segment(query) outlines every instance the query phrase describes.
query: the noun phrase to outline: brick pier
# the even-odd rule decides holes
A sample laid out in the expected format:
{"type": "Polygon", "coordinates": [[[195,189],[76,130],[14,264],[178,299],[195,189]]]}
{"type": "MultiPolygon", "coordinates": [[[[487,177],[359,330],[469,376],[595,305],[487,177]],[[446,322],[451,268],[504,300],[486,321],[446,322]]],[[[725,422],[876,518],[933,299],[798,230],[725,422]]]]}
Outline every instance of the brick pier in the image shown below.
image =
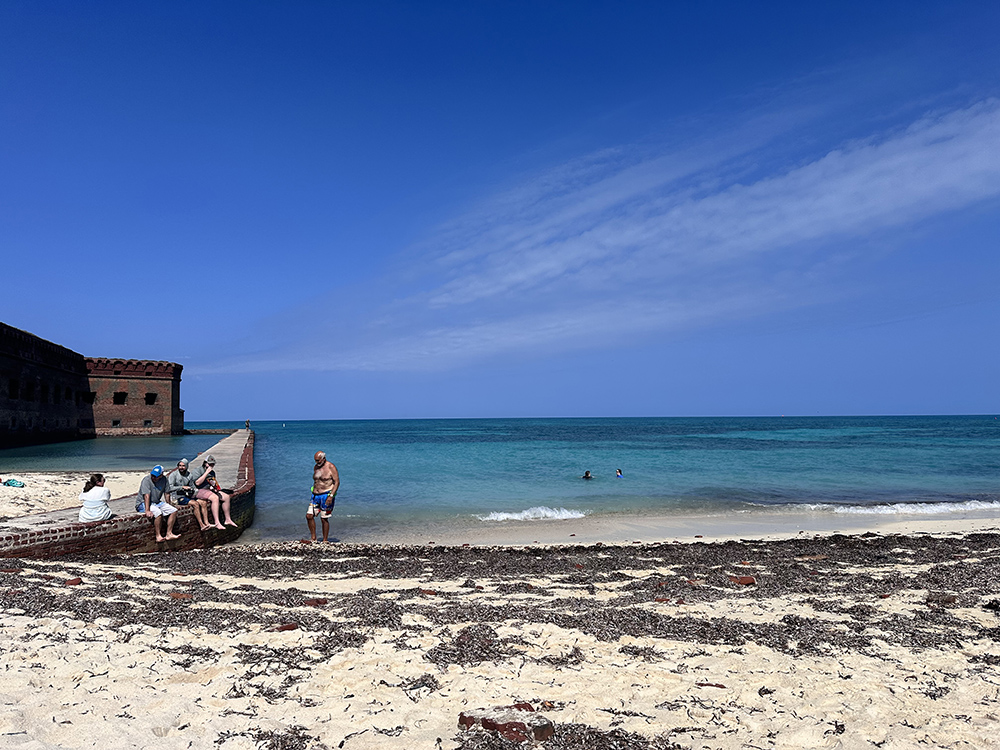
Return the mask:
{"type": "Polygon", "coordinates": [[[92,553],[118,554],[206,548],[236,540],[253,522],[255,506],[255,481],[253,459],[254,435],[252,431],[241,429],[222,440],[207,451],[191,461],[192,471],[200,467],[203,454],[212,453],[216,459],[216,475],[220,485],[232,496],[231,515],[237,526],[220,530],[212,528],[205,531],[199,529],[190,506],[179,507],[175,529],[181,538],[156,544],[151,520],[135,511],[135,493],[109,502],[114,516],[106,521],[78,523],[79,507],[65,509],[15,518],[0,523],[0,558],[27,557],[56,557],[69,554],[92,553]]]}

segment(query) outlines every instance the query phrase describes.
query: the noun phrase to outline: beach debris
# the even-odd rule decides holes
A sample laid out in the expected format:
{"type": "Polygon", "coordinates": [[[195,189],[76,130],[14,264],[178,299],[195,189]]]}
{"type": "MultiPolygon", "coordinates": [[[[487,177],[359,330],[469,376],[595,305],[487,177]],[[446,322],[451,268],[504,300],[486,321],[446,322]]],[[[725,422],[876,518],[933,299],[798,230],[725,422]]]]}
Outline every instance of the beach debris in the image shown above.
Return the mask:
{"type": "Polygon", "coordinates": [[[426,673],[419,677],[404,681],[399,686],[413,702],[418,702],[421,697],[424,697],[425,690],[427,695],[440,689],[441,685],[437,678],[431,673],[426,673]]]}
{"type": "MultiPolygon", "coordinates": [[[[554,725],[553,735],[543,743],[545,750],[685,750],[681,746],[671,742],[666,734],[650,738],[616,728],[607,731],[581,724],[571,723],[554,725]]],[[[459,750],[513,750],[523,743],[513,744],[496,733],[483,731],[465,731],[456,738],[460,743],[459,750]]],[[[695,731],[693,727],[676,729],[671,731],[695,731]]]]}
{"type": "Polygon", "coordinates": [[[274,626],[268,629],[271,632],[282,632],[295,630],[299,628],[298,623],[292,622],[288,622],[290,623],[285,623],[274,626]]]}
{"type": "Polygon", "coordinates": [[[249,738],[262,750],[326,750],[327,746],[321,743],[318,736],[308,735],[305,727],[297,725],[289,727],[286,731],[265,730],[259,727],[244,731],[225,731],[220,733],[215,741],[215,745],[221,746],[230,739],[241,737],[249,738]]]}
{"type": "Polygon", "coordinates": [[[929,592],[926,599],[926,604],[930,606],[950,606],[956,604],[958,600],[958,596],[954,594],[941,592],[929,592]]]}
{"type": "Polygon", "coordinates": [[[461,712],[458,723],[461,728],[467,730],[474,726],[479,726],[486,730],[495,732],[505,739],[520,743],[528,741],[544,741],[554,736],[554,724],[543,715],[535,712],[532,706],[526,702],[505,706],[477,709],[461,712]]]}
{"type": "Polygon", "coordinates": [[[73,586],[82,584],[83,580],[79,577],[74,577],[76,578],[69,579],[64,582],[64,585],[69,586],[73,586]]]}
{"type": "Polygon", "coordinates": [[[728,577],[731,582],[741,585],[755,585],[757,582],[755,576],[739,576],[729,575],[728,577]]]}
{"type": "Polygon", "coordinates": [[[500,639],[496,631],[488,625],[480,623],[468,626],[459,631],[451,643],[442,642],[425,653],[424,658],[440,666],[451,664],[469,665],[489,661],[499,661],[516,652],[508,646],[509,639],[500,639]]]}
{"type": "Polygon", "coordinates": [[[559,667],[580,664],[586,660],[582,651],[578,646],[574,646],[571,650],[558,656],[548,655],[540,658],[539,661],[550,665],[559,667]]]}
{"type": "Polygon", "coordinates": [[[303,605],[313,607],[319,607],[323,606],[327,604],[329,600],[324,598],[311,598],[303,601],[303,605]]]}
{"type": "Polygon", "coordinates": [[[708,687],[724,689],[727,687],[723,684],[719,683],[697,682],[696,681],[695,686],[700,687],[708,687]]]}
{"type": "Polygon", "coordinates": [[[1000,614],[1000,599],[994,599],[984,603],[983,606],[984,609],[990,610],[1000,614]]]}
{"type": "Polygon", "coordinates": [[[179,600],[193,600],[193,594],[189,593],[173,591],[168,594],[172,599],[179,600]]]}
{"type": "Polygon", "coordinates": [[[644,661],[651,662],[662,660],[666,657],[666,653],[657,650],[652,646],[643,647],[632,645],[626,645],[619,648],[619,652],[628,655],[640,658],[644,661]]]}

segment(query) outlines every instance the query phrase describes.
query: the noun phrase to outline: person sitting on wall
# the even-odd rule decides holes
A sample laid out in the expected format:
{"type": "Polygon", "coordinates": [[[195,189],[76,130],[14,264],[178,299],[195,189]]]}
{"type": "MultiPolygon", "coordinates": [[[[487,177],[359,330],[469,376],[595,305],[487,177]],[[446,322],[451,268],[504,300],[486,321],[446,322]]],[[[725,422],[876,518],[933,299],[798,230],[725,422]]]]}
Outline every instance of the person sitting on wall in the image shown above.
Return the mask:
{"type": "Polygon", "coordinates": [[[195,517],[202,531],[211,527],[208,518],[208,501],[196,498],[195,475],[189,471],[189,462],[185,457],[178,461],[176,470],[169,475],[168,480],[171,494],[178,505],[191,505],[195,517]]]}
{"type": "Polygon", "coordinates": [[[108,503],[111,498],[110,490],[104,487],[105,481],[104,475],[98,473],[91,475],[79,497],[82,504],[79,514],[79,523],[103,521],[110,519],[113,515],[108,503]]]}
{"type": "Polygon", "coordinates": [[[173,530],[177,508],[169,504],[170,492],[167,479],[163,474],[162,466],[156,465],[144,476],[140,485],[136,507],[137,512],[142,512],[149,518],[153,518],[156,537],[158,543],[179,538],[180,534],[174,534],[173,530]],[[161,520],[163,516],[167,516],[167,535],[162,535],[162,524],[161,520]]]}
{"type": "Polygon", "coordinates": [[[216,478],[215,469],[216,460],[210,453],[203,462],[200,475],[195,478],[195,485],[197,489],[195,497],[210,502],[215,522],[214,526],[218,529],[223,529],[227,526],[237,526],[230,516],[230,496],[222,490],[216,478]],[[221,523],[219,511],[221,503],[225,524],[221,523]]]}

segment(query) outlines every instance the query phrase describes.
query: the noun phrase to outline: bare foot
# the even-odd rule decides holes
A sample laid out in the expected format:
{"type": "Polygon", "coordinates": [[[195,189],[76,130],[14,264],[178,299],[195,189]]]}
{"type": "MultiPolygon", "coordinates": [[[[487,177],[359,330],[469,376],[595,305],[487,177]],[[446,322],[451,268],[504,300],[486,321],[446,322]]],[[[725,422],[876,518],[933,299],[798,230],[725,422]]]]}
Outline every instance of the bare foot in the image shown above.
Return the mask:
{"type": "Polygon", "coordinates": [[[226,526],[231,526],[235,527],[239,525],[237,524],[231,520],[227,520],[225,523],[226,526]]]}
{"type": "Polygon", "coordinates": [[[156,540],[157,543],[162,543],[166,541],[167,540],[163,537],[157,537],[156,540]]]}
{"type": "Polygon", "coordinates": [[[167,540],[171,540],[180,538],[180,534],[168,534],[166,537],[167,540]]]}
{"type": "Polygon", "coordinates": [[[220,530],[224,530],[225,528],[226,527],[221,524],[217,524],[213,527],[220,530]]]}
{"type": "Polygon", "coordinates": [[[212,526],[208,525],[202,525],[200,528],[201,531],[204,531],[210,528],[212,528],[212,526]]]}

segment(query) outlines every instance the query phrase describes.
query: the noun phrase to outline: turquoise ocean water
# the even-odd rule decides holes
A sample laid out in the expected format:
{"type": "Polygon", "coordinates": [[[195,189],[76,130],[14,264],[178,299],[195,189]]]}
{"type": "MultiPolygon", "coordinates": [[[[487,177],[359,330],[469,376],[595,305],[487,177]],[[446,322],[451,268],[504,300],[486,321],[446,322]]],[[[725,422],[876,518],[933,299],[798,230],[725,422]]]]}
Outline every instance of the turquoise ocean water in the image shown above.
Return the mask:
{"type": "MultiPolygon", "coordinates": [[[[335,536],[347,542],[398,530],[402,535],[440,524],[483,527],[502,521],[528,524],[545,519],[600,515],[716,514],[751,508],[773,513],[791,507],[821,514],[949,514],[994,509],[1000,513],[1000,421],[992,416],[773,418],[598,418],[256,422],[257,515],[250,539],[299,539],[310,488],[313,452],[323,449],[340,469],[342,481],[334,519],[335,536]],[[595,475],[591,482],[579,478],[586,469],[595,475]]],[[[214,443],[218,436],[191,436],[180,438],[110,439],[0,452],[0,473],[15,468],[144,468],[154,460],[169,465],[182,455],[190,457],[214,443]]],[[[243,426],[202,422],[189,427],[243,426]]]]}

